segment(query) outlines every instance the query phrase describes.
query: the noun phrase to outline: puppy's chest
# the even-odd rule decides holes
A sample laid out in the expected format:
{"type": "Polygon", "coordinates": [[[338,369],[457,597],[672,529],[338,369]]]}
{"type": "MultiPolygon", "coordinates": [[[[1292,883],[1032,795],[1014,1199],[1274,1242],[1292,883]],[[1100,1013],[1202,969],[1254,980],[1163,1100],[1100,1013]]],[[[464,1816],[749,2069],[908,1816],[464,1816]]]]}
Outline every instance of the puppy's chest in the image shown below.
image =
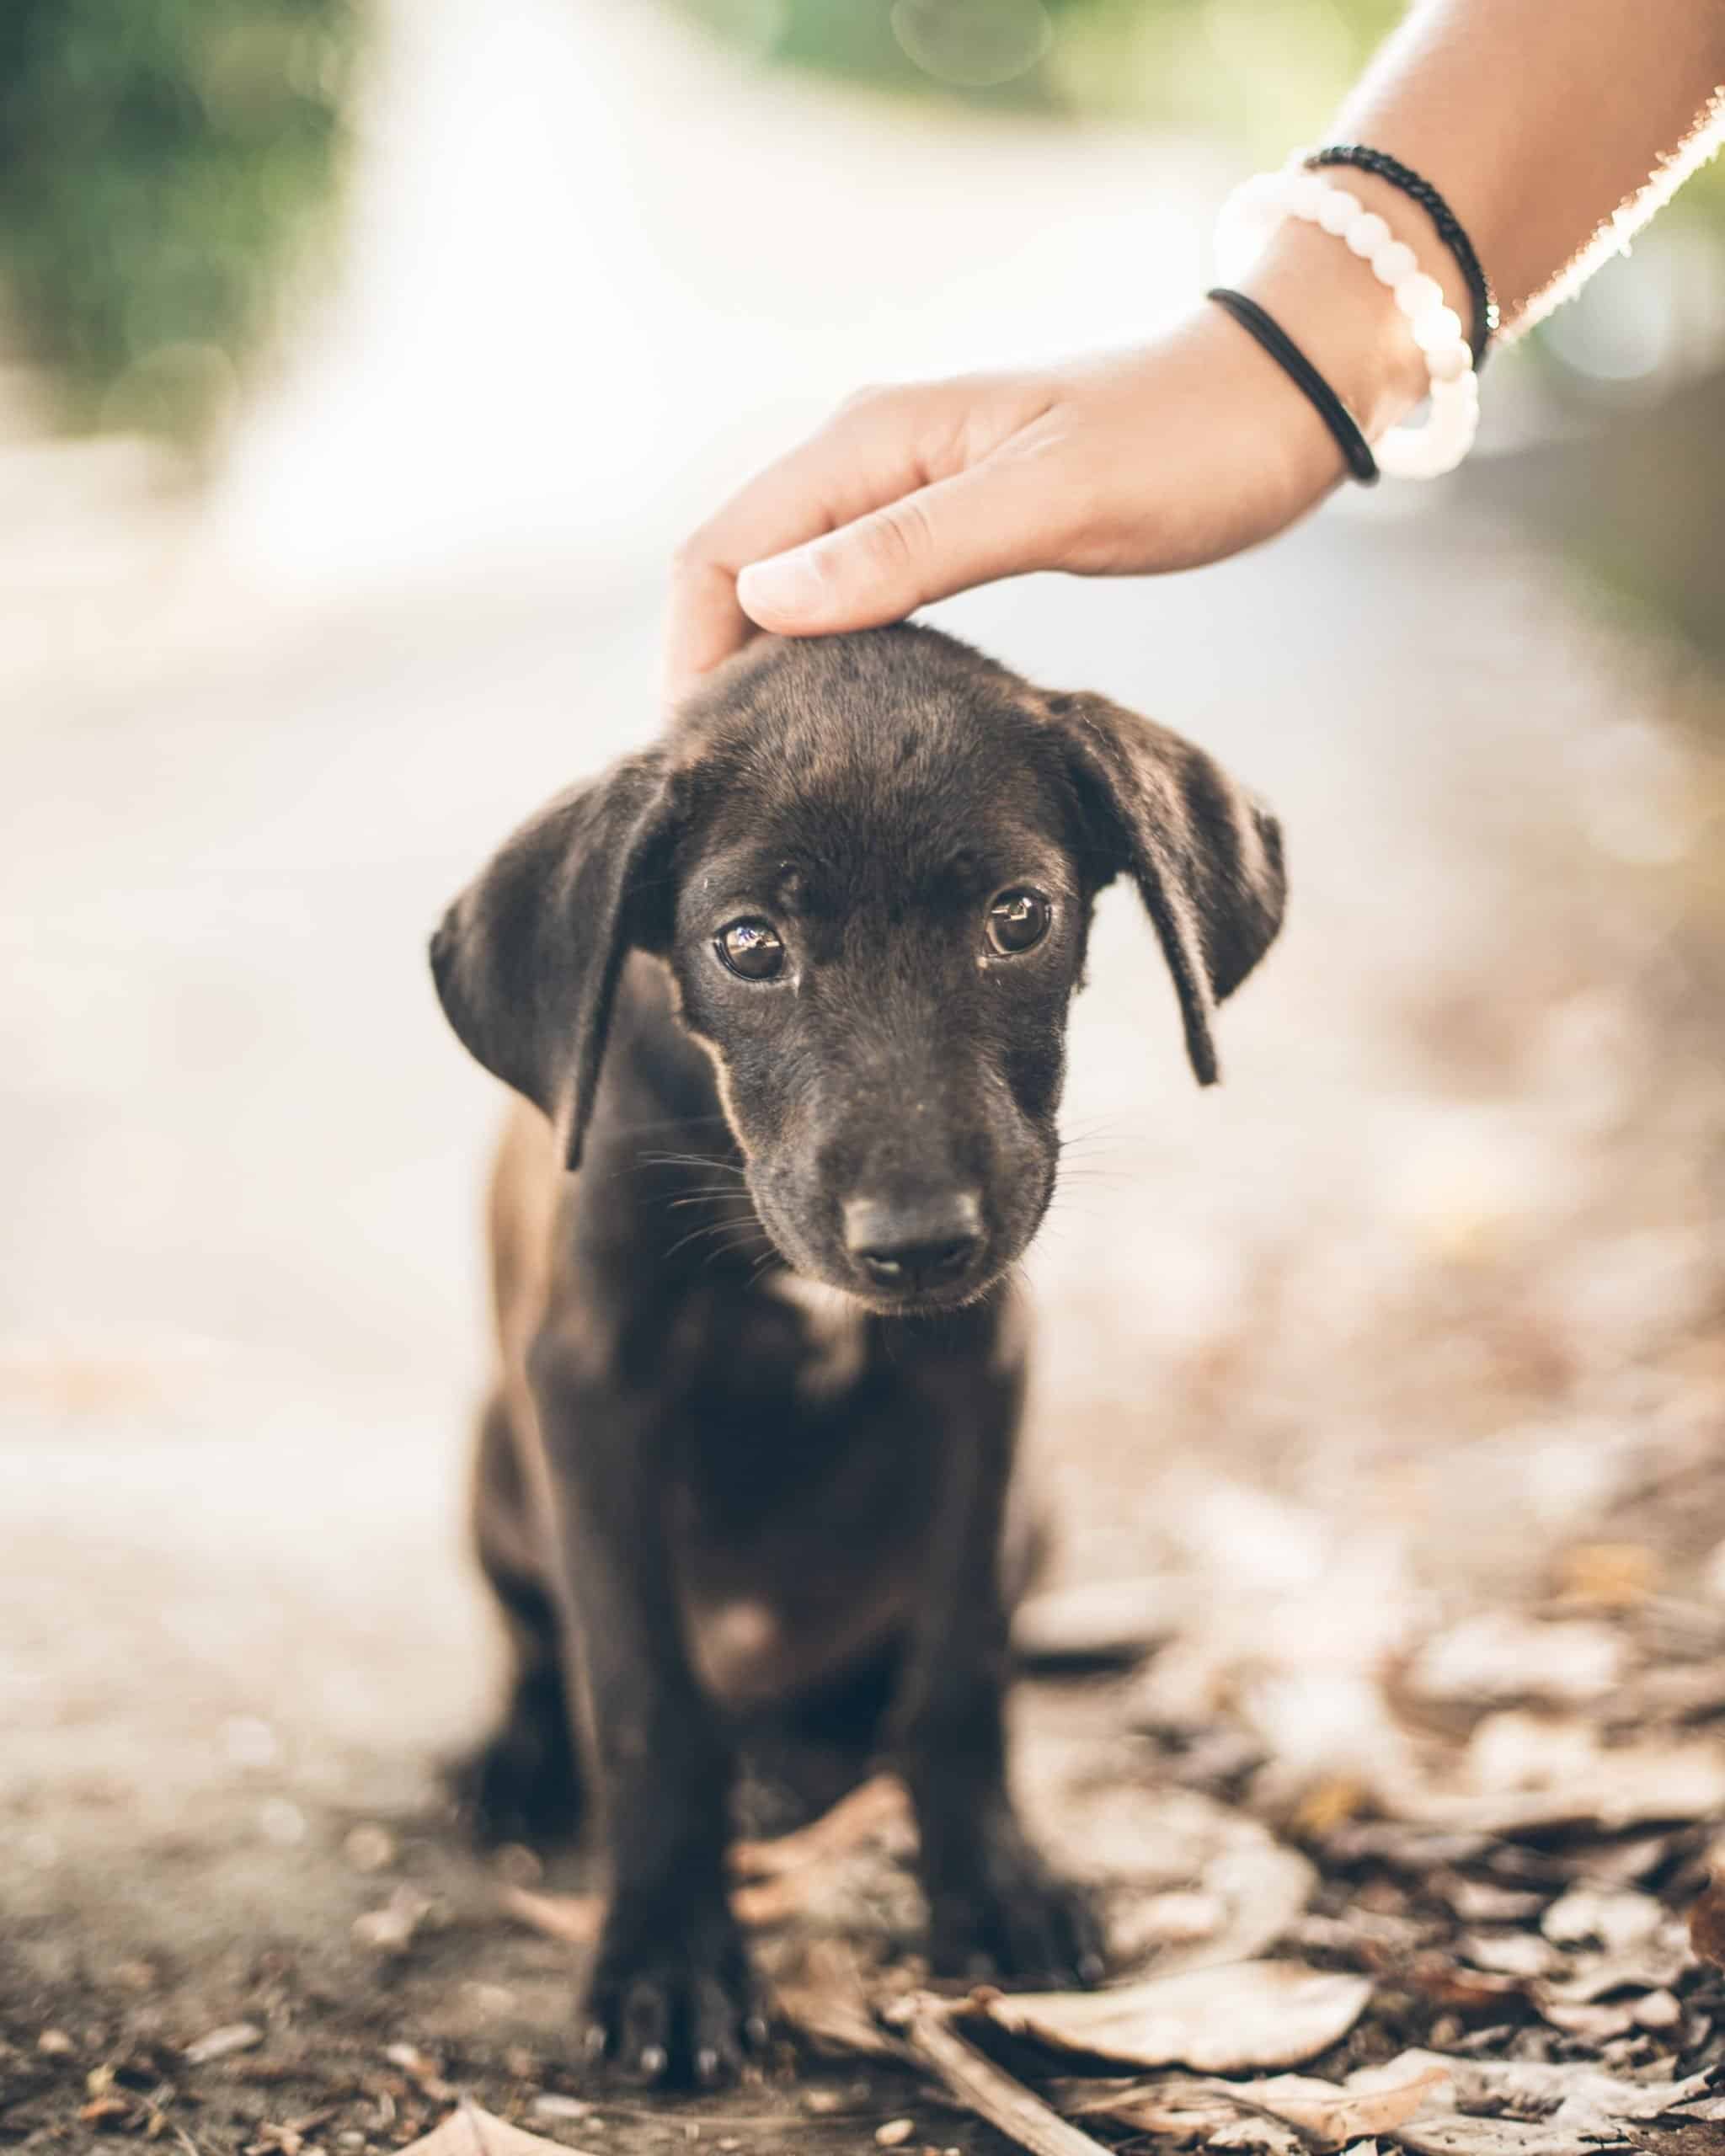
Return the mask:
{"type": "Polygon", "coordinates": [[[905,1609],[920,1573],[943,1454],[962,1433],[944,1427],[913,1378],[895,1369],[863,1312],[807,1305],[796,1292],[753,1298],[751,1308],[730,1311],[691,1375],[667,1500],[667,1522],[692,1657],[709,1691],[739,1707],[786,1699],[806,1689],[889,1631],[905,1609]]]}
{"type": "Polygon", "coordinates": [[[672,1476],[685,1517],[715,1537],[741,1543],[784,1510],[802,1518],[878,1484],[902,1488],[914,1461],[932,1453],[929,1409],[916,1371],[901,1366],[865,1311],[841,1295],[779,1276],[745,1296],[697,1298],[680,1315],[666,1342],[667,1370],[674,1369],[679,1433],[672,1476]]]}

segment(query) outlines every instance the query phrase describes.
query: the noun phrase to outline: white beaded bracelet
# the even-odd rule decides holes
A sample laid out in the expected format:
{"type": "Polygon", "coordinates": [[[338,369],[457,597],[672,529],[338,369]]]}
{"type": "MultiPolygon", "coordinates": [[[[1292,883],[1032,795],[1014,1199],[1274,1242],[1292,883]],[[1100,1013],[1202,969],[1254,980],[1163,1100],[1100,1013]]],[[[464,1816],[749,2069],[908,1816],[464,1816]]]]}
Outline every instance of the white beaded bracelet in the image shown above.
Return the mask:
{"type": "Polygon", "coordinates": [[[1347,189],[1332,185],[1312,172],[1292,169],[1257,175],[1237,189],[1225,205],[1217,227],[1216,250],[1222,276],[1233,280],[1251,264],[1277,226],[1290,216],[1314,224],[1344,242],[1392,295],[1426,360],[1429,380],[1429,418],[1422,428],[1393,428],[1374,447],[1379,467],[1395,477],[1427,478],[1440,476],[1458,466],[1473,444],[1478,421],[1477,380],[1460,316],[1446,304],[1439,280],[1420,271],[1413,248],[1395,238],[1387,222],[1347,189]]]}

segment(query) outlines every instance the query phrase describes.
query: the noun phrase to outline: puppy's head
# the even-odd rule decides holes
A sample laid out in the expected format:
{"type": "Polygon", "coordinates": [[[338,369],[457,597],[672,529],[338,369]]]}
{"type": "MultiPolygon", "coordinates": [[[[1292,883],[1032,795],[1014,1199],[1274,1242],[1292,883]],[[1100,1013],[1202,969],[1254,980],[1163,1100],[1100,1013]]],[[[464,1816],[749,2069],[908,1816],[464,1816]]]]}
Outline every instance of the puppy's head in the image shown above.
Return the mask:
{"type": "Polygon", "coordinates": [[[571,1167],[579,1160],[619,974],[631,948],[653,952],[670,969],[684,1022],[710,1053],[759,1216],[788,1264],[884,1310],[931,1309],[973,1299],[1025,1250],[1055,1187],[1066,1009],[1080,978],[1094,895],[1120,873],[1136,881],[1172,976],[1191,1065],[1201,1084],[1215,1080],[1213,1007],[1247,976],[1277,932],[1284,894],[1279,829],[1208,757],[1178,737],[1094,696],[1047,696],[937,632],[902,627],[807,642],[763,641],[719,673],[685,708],[665,742],[555,802],[515,836],[450,910],[433,942],[433,967],[446,1011],[468,1049],[556,1122],[571,1167]]]}

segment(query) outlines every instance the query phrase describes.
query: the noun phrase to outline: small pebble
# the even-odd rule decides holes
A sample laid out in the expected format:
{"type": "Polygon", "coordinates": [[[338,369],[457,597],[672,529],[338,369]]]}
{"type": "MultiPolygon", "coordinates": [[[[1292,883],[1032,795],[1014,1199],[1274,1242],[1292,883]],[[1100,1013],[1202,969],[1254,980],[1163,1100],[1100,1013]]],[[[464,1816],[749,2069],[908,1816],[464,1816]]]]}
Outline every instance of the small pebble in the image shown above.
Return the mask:
{"type": "Polygon", "coordinates": [[[216,2028],[186,2047],[183,2055],[187,2063],[196,2066],[208,2063],[258,2047],[263,2041],[263,2031],[256,2024],[240,2022],[216,2028]]]}
{"type": "Polygon", "coordinates": [[[37,2038],[37,2050],[48,2057],[66,2057],[73,2053],[76,2047],[71,2036],[62,2030],[50,2027],[42,2031],[37,2038]]]}
{"type": "Polygon", "coordinates": [[[352,1935],[357,1944],[381,1953],[398,1953],[406,1948],[430,1910],[431,1903],[410,1886],[398,1886],[386,1906],[365,1913],[353,1921],[352,1935]]]}
{"type": "Polygon", "coordinates": [[[1659,2031],[1674,2029],[1682,2023],[1684,2009],[1676,1997],[1669,1990],[1661,1989],[1648,1994],[1638,2002],[1633,2010],[1636,2024],[1644,2030],[1659,2031]]]}
{"type": "Polygon", "coordinates": [[[536,2095],[530,2107],[536,2116],[545,2119],[578,2120],[587,2118],[592,2108],[590,2105],[569,2095],[554,2092],[547,2092],[536,2095]]]}
{"type": "Polygon", "coordinates": [[[400,1851],[396,1836],[382,1825],[366,1822],[353,1827],[343,1842],[343,1854],[350,1868],[369,1875],[387,1869],[395,1862],[400,1851]]]}
{"type": "Polygon", "coordinates": [[[913,2121],[907,2118],[899,2118],[884,2123],[877,2129],[874,2137],[877,2144],[884,2148],[896,2148],[909,2140],[915,2130],[913,2121]]]}

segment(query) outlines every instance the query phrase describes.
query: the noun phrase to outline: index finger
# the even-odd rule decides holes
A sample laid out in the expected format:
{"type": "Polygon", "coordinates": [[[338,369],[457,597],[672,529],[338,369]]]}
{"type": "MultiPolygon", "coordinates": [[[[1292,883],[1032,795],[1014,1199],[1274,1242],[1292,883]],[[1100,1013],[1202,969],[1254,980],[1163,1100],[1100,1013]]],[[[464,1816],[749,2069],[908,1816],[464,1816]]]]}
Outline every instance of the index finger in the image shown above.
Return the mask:
{"type": "Polygon", "coordinates": [[[757,631],[738,602],[735,578],[744,566],[834,530],[926,484],[933,475],[927,451],[931,392],[908,387],[864,393],[848,401],[808,440],[769,465],[735,494],[684,544],[675,559],[667,633],[666,690],[672,702],[686,693],[700,676],[745,644],[757,631]]]}

